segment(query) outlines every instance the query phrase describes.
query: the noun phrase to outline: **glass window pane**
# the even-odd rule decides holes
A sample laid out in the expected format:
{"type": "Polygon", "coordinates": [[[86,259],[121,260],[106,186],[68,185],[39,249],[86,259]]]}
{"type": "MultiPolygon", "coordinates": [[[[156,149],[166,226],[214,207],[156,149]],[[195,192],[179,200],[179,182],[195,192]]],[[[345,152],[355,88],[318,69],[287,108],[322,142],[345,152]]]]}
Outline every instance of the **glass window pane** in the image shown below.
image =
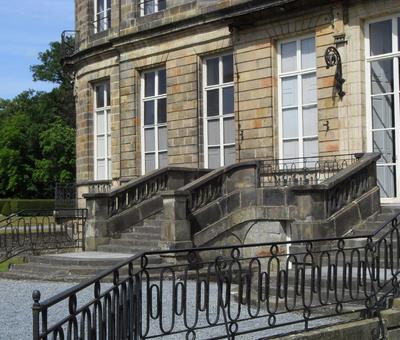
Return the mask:
{"type": "Polygon", "coordinates": [[[235,163],[236,159],[235,148],[234,146],[224,147],[224,164],[225,166],[228,165],[235,163]]]}
{"type": "Polygon", "coordinates": [[[111,154],[111,144],[112,146],[111,141],[111,136],[108,136],[107,139],[107,156],[109,157],[111,154]]]}
{"type": "Polygon", "coordinates": [[[153,125],[154,123],[154,101],[152,100],[150,101],[148,101],[144,102],[144,125],[153,125]]]}
{"type": "Polygon", "coordinates": [[[381,153],[381,159],[377,163],[391,163],[395,162],[395,132],[392,130],[382,130],[378,131],[373,131],[373,151],[381,153]]]}
{"type": "Polygon", "coordinates": [[[154,128],[150,128],[152,129],[146,129],[144,130],[145,138],[145,151],[154,151],[155,149],[155,133],[154,128]]]}
{"type": "Polygon", "coordinates": [[[310,38],[301,40],[301,57],[302,69],[313,68],[316,66],[315,45],[315,41],[314,37],[310,38]]]}
{"type": "Polygon", "coordinates": [[[389,128],[394,127],[394,106],[393,95],[387,95],[383,96],[375,96],[371,98],[372,104],[372,128],[375,129],[389,128]]]}
{"type": "Polygon", "coordinates": [[[392,21],[390,18],[389,20],[373,23],[369,25],[370,37],[370,54],[371,56],[388,53],[392,52],[392,21]]]}
{"type": "Polygon", "coordinates": [[[222,58],[223,60],[223,82],[225,83],[234,81],[233,80],[233,55],[227,55],[222,58]]]}
{"type": "Polygon", "coordinates": [[[162,127],[158,129],[158,146],[159,150],[167,150],[167,127],[162,127]]]}
{"type": "Polygon", "coordinates": [[[219,145],[220,143],[220,132],[219,119],[215,120],[208,120],[207,124],[208,126],[207,134],[208,136],[208,145],[219,145]]]}
{"type": "Polygon", "coordinates": [[[212,147],[208,148],[208,167],[211,168],[215,168],[220,167],[220,148],[218,147],[212,147]]]}
{"type": "Polygon", "coordinates": [[[155,12],[155,0],[145,0],[144,3],[144,13],[145,15],[150,14],[155,12]]]}
{"type": "Polygon", "coordinates": [[[219,59],[218,57],[216,58],[208,59],[206,63],[207,71],[207,85],[212,85],[219,84],[219,59]]]}
{"type": "Polygon", "coordinates": [[[100,136],[96,138],[97,142],[96,149],[97,147],[97,158],[101,158],[106,157],[106,137],[104,136],[100,136]]]}
{"type": "Polygon", "coordinates": [[[234,90],[233,86],[231,87],[223,88],[223,114],[230,114],[234,112],[234,90]]]}
{"type": "Polygon", "coordinates": [[[164,167],[168,165],[168,156],[167,152],[161,152],[163,153],[159,153],[159,168],[164,167]]]}
{"type": "Polygon", "coordinates": [[[107,162],[108,174],[107,179],[110,179],[111,178],[112,170],[112,163],[110,157],[108,160],[107,158],[107,162]]]}
{"type": "Polygon", "coordinates": [[[235,142],[235,122],[233,117],[231,118],[226,118],[223,120],[224,124],[224,144],[233,143],[235,142]]]}
{"type": "Polygon", "coordinates": [[[156,95],[155,94],[155,72],[147,72],[144,77],[145,79],[145,97],[152,96],[156,95]]]}
{"type": "Polygon", "coordinates": [[[166,123],[167,119],[166,118],[166,98],[163,98],[158,100],[158,105],[157,109],[158,113],[158,123],[166,123]]]}
{"type": "Polygon", "coordinates": [[[110,110],[108,110],[106,111],[107,115],[107,133],[110,134],[111,132],[111,125],[112,127],[111,120],[111,114],[110,110]]]}
{"type": "Polygon", "coordinates": [[[297,69],[296,56],[296,41],[295,41],[287,43],[281,44],[281,68],[282,72],[287,72],[294,71],[297,69]]]}
{"type": "Polygon", "coordinates": [[[155,169],[155,154],[153,153],[149,153],[151,154],[145,154],[145,172],[147,172],[151,171],[155,169]]]}
{"type": "Polygon", "coordinates": [[[395,197],[396,195],[396,174],[395,167],[393,166],[377,166],[377,181],[380,188],[380,193],[381,197],[395,197]]]}
{"type": "Polygon", "coordinates": [[[104,111],[101,111],[96,113],[97,118],[96,131],[97,134],[105,134],[105,116],[104,111]]]}
{"type": "Polygon", "coordinates": [[[397,21],[397,28],[398,36],[397,34],[398,44],[398,51],[400,51],[400,18],[398,18],[397,21]]]}
{"type": "Polygon", "coordinates": [[[297,77],[296,76],[292,77],[282,78],[282,105],[283,107],[290,106],[297,106],[297,77]]]}
{"type": "Polygon", "coordinates": [[[104,11],[104,0],[97,0],[97,12],[101,12],[104,11]]]}
{"type": "Polygon", "coordinates": [[[110,83],[108,82],[105,83],[106,99],[105,106],[109,106],[111,105],[110,92],[110,83]]]}
{"type": "Polygon", "coordinates": [[[393,91],[393,59],[384,59],[386,60],[375,61],[371,62],[371,88],[372,94],[377,94],[391,92],[393,91]]]}
{"type": "Polygon", "coordinates": [[[167,9],[166,8],[166,0],[158,0],[158,9],[159,11],[167,9]]]}
{"type": "Polygon", "coordinates": [[[165,94],[166,92],[166,70],[164,69],[158,71],[158,94],[165,94]]]}
{"type": "Polygon", "coordinates": [[[96,86],[96,108],[99,108],[104,107],[104,84],[100,84],[96,86]]]}
{"type": "Polygon", "coordinates": [[[316,75],[317,74],[313,73],[311,74],[303,75],[302,78],[302,100],[303,104],[307,104],[316,103],[317,101],[317,96],[316,79],[316,75]]]}
{"type": "Polygon", "coordinates": [[[106,161],[104,160],[97,160],[97,179],[99,180],[106,179],[106,161]]]}
{"type": "Polygon", "coordinates": [[[303,149],[304,157],[314,157],[318,156],[318,141],[315,137],[314,139],[305,139],[303,143],[303,149]]]}
{"type": "Polygon", "coordinates": [[[107,0],[107,9],[111,9],[111,0],[107,0]]]}
{"type": "Polygon", "coordinates": [[[211,90],[207,91],[207,116],[211,116],[218,115],[219,113],[219,90],[217,89],[213,90],[211,90]]]}
{"type": "Polygon", "coordinates": [[[283,158],[297,158],[298,156],[299,148],[298,144],[298,140],[294,140],[290,141],[283,141],[283,158]]]}
{"type": "Polygon", "coordinates": [[[318,111],[316,106],[305,108],[303,110],[303,135],[306,136],[314,136],[318,135],[318,111]]]}
{"type": "Polygon", "coordinates": [[[283,119],[283,138],[297,138],[299,134],[298,131],[298,114],[297,109],[285,109],[282,111],[283,119]]]}

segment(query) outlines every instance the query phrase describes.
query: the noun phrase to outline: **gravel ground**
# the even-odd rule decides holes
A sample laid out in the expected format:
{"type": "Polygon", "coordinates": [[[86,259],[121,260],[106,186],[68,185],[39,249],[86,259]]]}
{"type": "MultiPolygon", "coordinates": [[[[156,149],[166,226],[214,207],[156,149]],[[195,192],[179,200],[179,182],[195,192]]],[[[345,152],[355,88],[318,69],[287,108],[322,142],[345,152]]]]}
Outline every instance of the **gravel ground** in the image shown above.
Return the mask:
{"type": "MultiPolygon", "coordinates": [[[[0,340],[17,340],[32,339],[32,314],[31,310],[32,302],[32,291],[36,289],[40,290],[42,295],[41,301],[54,295],[70,287],[75,284],[69,283],[39,282],[37,281],[18,281],[4,280],[0,279],[0,340]]],[[[278,333],[285,331],[292,331],[304,327],[304,324],[290,326],[285,326],[284,329],[278,328],[260,333],[254,333],[236,338],[240,339],[253,339],[278,333]]],[[[239,323],[239,330],[241,331],[246,329],[253,330],[267,325],[267,317],[246,321],[239,323]]],[[[196,339],[206,339],[211,336],[224,335],[225,329],[220,327],[206,328],[196,332],[196,339]]],[[[63,317],[68,310],[67,303],[51,308],[49,312],[49,325],[54,320],[58,320],[63,317]]],[[[172,303],[170,293],[164,293],[163,313],[166,329],[170,323],[171,309],[172,303]]],[[[210,318],[214,320],[217,310],[216,302],[217,298],[216,291],[216,286],[210,286],[210,318]]],[[[301,319],[300,315],[292,313],[278,316],[276,322],[278,324],[301,319]]],[[[78,299],[78,306],[92,298],[93,290],[86,290],[79,294],[78,299]]],[[[150,321],[149,334],[159,331],[159,319],[150,321]]],[[[175,325],[175,329],[185,329],[183,317],[176,316],[175,325]]],[[[192,282],[188,282],[188,296],[195,297],[195,284],[192,282]]],[[[196,316],[188,305],[188,324],[190,325],[196,316]]],[[[198,325],[206,325],[206,317],[204,312],[199,314],[198,325]]],[[[186,334],[180,333],[163,338],[168,339],[184,339],[186,334]]],[[[249,316],[246,307],[242,308],[241,317],[249,316]]],[[[167,292],[172,285],[168,282],[164,283],[167,292]]],[[[232,303],[233,311],[237,308],[237,304],[232,303]]],[[[310,326],[317,326],[320,322],[315,322],[310,326]]],[[[335,319],[329,319],[330,322],[335,322],[335,319]]],[[[107,285],[102,286],[103,290],[107,285]]],[[[321,322],[326,323],[326,319],[321,322]]],[[[195,300],[191,297],[190,301],[195,300]]],[[[254,309],[250,312],[255,313],[254,309]]]]}

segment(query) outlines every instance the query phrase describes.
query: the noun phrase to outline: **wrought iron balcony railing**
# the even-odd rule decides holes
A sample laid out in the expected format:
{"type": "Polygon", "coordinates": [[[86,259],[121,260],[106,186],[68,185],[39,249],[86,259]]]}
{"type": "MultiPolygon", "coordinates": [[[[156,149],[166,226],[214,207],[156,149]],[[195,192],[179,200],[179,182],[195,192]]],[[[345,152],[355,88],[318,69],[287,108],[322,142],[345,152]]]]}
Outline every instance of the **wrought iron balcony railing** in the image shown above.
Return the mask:
{"type": "Polygon", "coordinates": [[[64,30],[61,35],[61,57],[62,61],[64,59],[72,56],[79,51],[79,31],[73,30],[64,30]]]}
{"type": "Polygon", "coordinates": [[[158,337],[188,339],[234,339],[241,336],[262,337],[310,329],[317,325],[330,324],[377,315],[393,298],[399,296],[400,252],[399,214],[384,223],[373,235],[299,241],[252,244],[186,249],[171,251],[156,251],[141,253],[87,281],[44,301],[40,301],[40,291],[33,291],[33,339],[81,339],[89,335],[94,339],[145,339],[158,337]],[[112,278],[112,284],[102,283],[106,278],[112,278]]]}

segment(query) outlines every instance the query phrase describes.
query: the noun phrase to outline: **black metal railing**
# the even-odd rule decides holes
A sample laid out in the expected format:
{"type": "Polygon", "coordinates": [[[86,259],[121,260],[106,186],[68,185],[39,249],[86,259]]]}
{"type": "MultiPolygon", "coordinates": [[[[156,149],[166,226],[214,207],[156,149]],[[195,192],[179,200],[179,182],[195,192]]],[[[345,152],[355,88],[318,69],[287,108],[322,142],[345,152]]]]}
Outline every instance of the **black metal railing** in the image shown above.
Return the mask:
{"type": "Polygon", "coordinates": [[[58,209],[75,209],[77,206],[77,195],[76,184],[74,183],[56,183],[54,191],[55,203],[55,208],[58,209]]]}
{"type": "Polygon", "coordinates": [[[348,321],[355,318],[374,316],[394,297],[399,295],[400,245],[399,214],[382,225],[373,235],[336,238],[185,249],[173,251],[156,251],[139,254],[91,279],[45,301],[40,301],[40,292],[33,291],[33,339],[144,339],[160,337],[185,339],[234,339],[241,336],[254,337],[267,336],[311,329],[315,326],[348,321]],[[102,282],[106,279],[112,277],[112,284],[102,282]]]}
{"type": "Polygon", "coordinates": [[[61,58],[64,59],[72,56],[79,51],[79,31],[73,30],[64,30],[61,35],[61,58]]]}
{"type": "Polygon", "coordinates": [[[275,186],[308,185],[319,184],[357,161],[363,154],[344,154],[342,155],[336,155],[309,157],[281,159],[267,160],[261,161],[260,168],[260,180],[261,186],[275,186]]]}
{"type": "Polygon", "coordinates": [[[32,252],[38,253],[46,251],[77,248],[84,249],[84,228],[87,216],[87,209],[57,209],[55,210],[25,210],[11,215],[0,221],[0,263],[20,254],[32,252]]]}

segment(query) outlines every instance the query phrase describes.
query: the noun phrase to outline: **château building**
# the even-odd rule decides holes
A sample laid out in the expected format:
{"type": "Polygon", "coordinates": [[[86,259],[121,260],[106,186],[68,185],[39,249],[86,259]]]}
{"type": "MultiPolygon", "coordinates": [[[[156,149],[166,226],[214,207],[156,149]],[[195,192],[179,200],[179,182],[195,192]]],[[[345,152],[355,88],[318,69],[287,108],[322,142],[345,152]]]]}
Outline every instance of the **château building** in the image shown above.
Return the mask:
{"type": "Polygon", "coordinates": [[[115,186],[167,165],[195,168],[216,168],[245,160],[312,157],[318,155],[346,154],[358,152],[379,152],[382,156],[377,165],[377,176],[383,202],[396,202],[400,196],[400,130],[400,91],[399,84],[400,28],[400,1],[344,0],[340,1],[280,0],[76,0],[75,50],[63,59],[74,75],[77,113],[77,182],[80,194],[87,192],[90,185],[112,181],[115,186]],[[337,65],[326,66],[333,58],[337,65]]]}

